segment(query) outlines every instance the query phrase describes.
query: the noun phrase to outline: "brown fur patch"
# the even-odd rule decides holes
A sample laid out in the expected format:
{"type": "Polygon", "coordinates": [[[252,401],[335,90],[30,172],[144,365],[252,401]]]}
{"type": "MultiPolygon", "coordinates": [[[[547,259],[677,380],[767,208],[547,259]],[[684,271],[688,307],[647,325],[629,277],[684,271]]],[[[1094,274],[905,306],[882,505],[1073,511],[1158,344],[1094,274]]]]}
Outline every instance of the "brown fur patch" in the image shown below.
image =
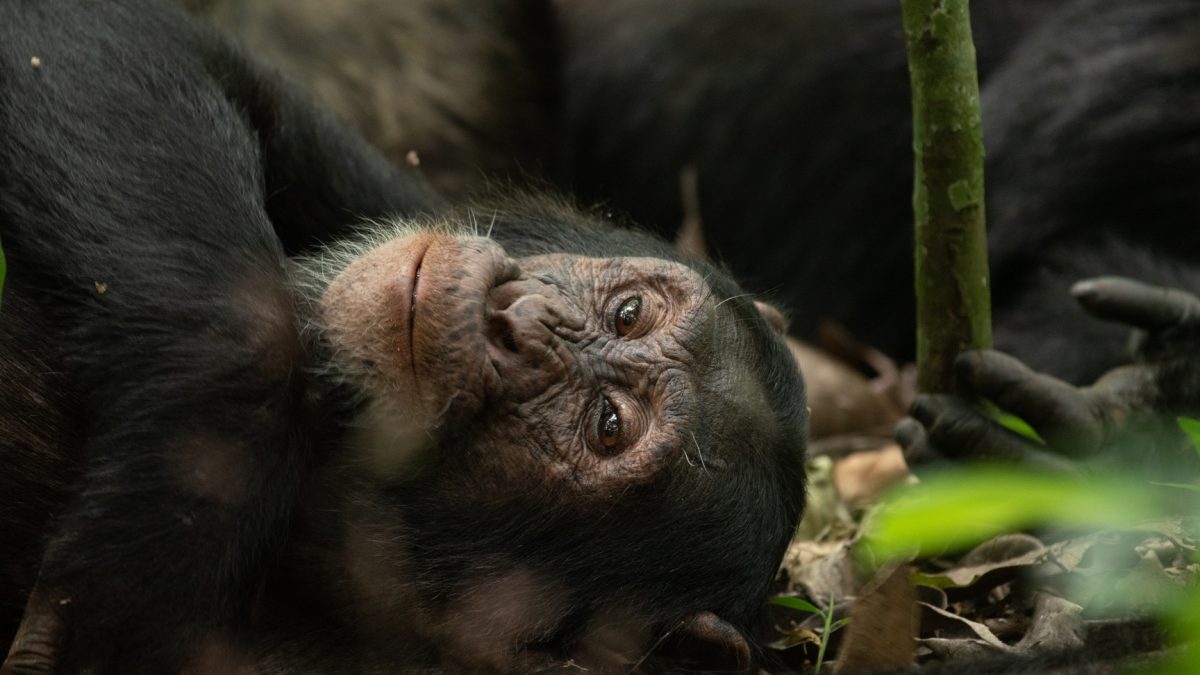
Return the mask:
{"type": "Polygon", "coordinates": [[[347,520],[340,560],[336,562],[347,576],[355,624],[375,639],[391,641],[412,637],[424,628],[427,632],[432,621],[411,582],[412,573],[407,563],[410,554],[404,540],[398,537],[395,528],[379,521],[387,514],[384,508],[363,500],[347,507],[347,520]]]}
{"type": "Polygon", "coordinates": [[[258,671],[252,658],[234,645],[233,640],[221,635],[210,635],[204,639],[191,660],[181,670],[181,675],[254,675],[258,671]]]}
{"type": "Polygon", "coordinates": [[[561,616],[569,610],[567,594],[554,583],[522,568],[515,568],[509,571],[471,584],[446,608],[443,643],[451,646],[444,653],[456,666],[471,671],[490,670],[507,673],[515,659],[519,658],[518,649],[526,643],[548,635],[556,626],[561,616]]]}
{"type": "Polygon", "coordinates": [[[272,379],[288,379],[300,365],[303,358],[303,347],[299,334],[296,308],[288,291],[279,280],[266,275],[262,278],[248,279],[235,290],[235,305],[242,316],[243,341],[260,356],[259,365],[263,373],[272,379]]]}
{"type": "Polygon", "coordinates": [[[631,665],[641,661],[650,647],[650,626],[647,620],[633,612],[625,610],[608,609],[597,612],[589,623],[584,635],[572,653],[571,660],[586,670],[605,672],[627,671],[631,665]]]}
{"type": "Polygon", "coordinates": [[[184,438],[169,450],[165,460],[176,479],[185,489],[196,496],[223,504],[236,504],[244,500],[247,492],[248,454],[247,449],[230,441],[206,435],[196,435],[184,438]]]}

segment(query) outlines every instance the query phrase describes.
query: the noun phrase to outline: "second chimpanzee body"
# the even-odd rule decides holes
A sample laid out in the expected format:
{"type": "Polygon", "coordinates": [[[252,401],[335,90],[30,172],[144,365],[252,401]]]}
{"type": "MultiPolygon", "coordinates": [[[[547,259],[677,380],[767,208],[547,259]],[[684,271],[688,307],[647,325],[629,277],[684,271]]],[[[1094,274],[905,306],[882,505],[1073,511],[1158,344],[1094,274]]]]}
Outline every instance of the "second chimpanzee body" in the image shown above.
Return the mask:
{"type": "Polygon", "coordinates": [[[604,672],[672,654],[675,665],[746,667],[749,640],[781,553],[803,505],[804,392],[793,363],[771,321],[718,269],[680,259],[669,245],[547,199],[525,196],[448,212],[415,176],[395,169],[320,110],[168,4],[126,0],[94,7],[64,2],[11,2],[0,11],[0,228],[10,268],[0,337],[22,417],[4,416],[0,449],[9,467],[3,519],[7,581],[32,593],[9,665],[165,670],[257,664],[263,668],[436,666],[519,672],[566,658],[604,672]],[[374,223],[349,233],[362,216],[374,223]]]}
{"type": "MultiPolygon", "coordinates": [[[[712,0],[667,8],[636,0],[558,4],[564,27],[563,172],[585,195],[610,199],[642,221],[671,232],[684,219],[678,181],[685,166],[696,168],[699,212],[712,250],[757,288],[769,289],[794,310],[793,328],[804,337],[824,318],[843,322],[861,339],[904,359],[913,353],[911,245],[911,116],[900,9],[896,2],[861,0],[844,3],[712,0]]],[[[1125,359],[1125,329],[1092,321],[1068,297],[1070,283],[1097,274],[1121,274],[1169,286],[1197,289],[1197,239],[1189,235],[1200,212],[1200,135],[1193,121],[1200,69],[1200,5],[1189,0],[1030,2],[972,2],[971,11],[981,79],[996,344],[1039,368],[1082,384],[1125,359]]]]}

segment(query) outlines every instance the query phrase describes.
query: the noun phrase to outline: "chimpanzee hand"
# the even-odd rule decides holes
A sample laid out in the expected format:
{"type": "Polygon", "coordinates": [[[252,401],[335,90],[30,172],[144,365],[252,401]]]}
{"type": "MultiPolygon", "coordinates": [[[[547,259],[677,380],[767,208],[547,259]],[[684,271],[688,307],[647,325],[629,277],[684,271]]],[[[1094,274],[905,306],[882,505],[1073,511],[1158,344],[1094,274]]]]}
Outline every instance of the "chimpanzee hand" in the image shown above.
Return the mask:
{"type": "Polygon", "coordinates": [[[1175,416],[1194,414],[1200,407],[1200,357],[1194,350],[1200,343],[1200,298],[1183,291],[1158,287],[1122,278],[1108,277],[1080,281],[1072,289],[1072,293],[1088,312],[1102,319],[1118,321],[1135,326],[1132,343],[1135,363],[1111,370],[1089,387],[1077,387],[1033,371],[1013,357],[994,351],[972,351],[961,354],[954,364],[964,390],[988,400],[1029,423],[1046,442],[1042,443],[1007,429],[977,407],[958,397],[945,395],[920,395],[911,410],[912,418],[900,422],[895,433],[910,466],[916,470],[940,460],[984,460],[1009,461],[1046,469],[1073,472],[1108,464],[1133,466],[1158,474],[1179,470],[1185,462],[1193,472],[1197,467],[1195,453],[1187,452],[1187,441],[1176,425],[1175,416]]]}

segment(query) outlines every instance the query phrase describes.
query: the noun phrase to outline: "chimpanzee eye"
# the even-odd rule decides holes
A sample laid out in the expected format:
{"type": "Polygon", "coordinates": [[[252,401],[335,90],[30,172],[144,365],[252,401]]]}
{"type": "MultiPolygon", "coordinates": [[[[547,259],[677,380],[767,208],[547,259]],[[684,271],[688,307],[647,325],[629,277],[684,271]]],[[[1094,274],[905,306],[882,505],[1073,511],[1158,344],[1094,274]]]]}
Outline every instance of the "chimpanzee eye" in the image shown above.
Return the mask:
{"type": "Polygon", "coordinates": [[[642,303],[640,296],[635,296],[625,299],[617,310],[615,324],[617,334],[623,337],[627,335],[631,332],[639,317],[642,303]]]}
{"type": "Polygon", "coordinates": [[[601,402],[600,413],[597,425],[597,436],[601,445],[606,449],[614,451],[620,445],[622,438],[621,420],[617,411],[607,397],[603,397],[601,402]]]}

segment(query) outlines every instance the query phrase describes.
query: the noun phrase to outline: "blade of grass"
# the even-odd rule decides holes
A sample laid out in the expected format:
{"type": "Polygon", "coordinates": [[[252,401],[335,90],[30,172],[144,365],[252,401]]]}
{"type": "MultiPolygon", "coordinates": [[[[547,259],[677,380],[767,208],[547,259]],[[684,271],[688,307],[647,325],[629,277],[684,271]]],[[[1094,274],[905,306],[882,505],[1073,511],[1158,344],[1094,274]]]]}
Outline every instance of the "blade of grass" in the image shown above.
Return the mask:
{"type": "Polygon", "coordinates": [[[809,613],[819,614],[823,611],[813,604],[800,598],[789,596],[779,596],[771,599],[769,603],[809,613]]]}

